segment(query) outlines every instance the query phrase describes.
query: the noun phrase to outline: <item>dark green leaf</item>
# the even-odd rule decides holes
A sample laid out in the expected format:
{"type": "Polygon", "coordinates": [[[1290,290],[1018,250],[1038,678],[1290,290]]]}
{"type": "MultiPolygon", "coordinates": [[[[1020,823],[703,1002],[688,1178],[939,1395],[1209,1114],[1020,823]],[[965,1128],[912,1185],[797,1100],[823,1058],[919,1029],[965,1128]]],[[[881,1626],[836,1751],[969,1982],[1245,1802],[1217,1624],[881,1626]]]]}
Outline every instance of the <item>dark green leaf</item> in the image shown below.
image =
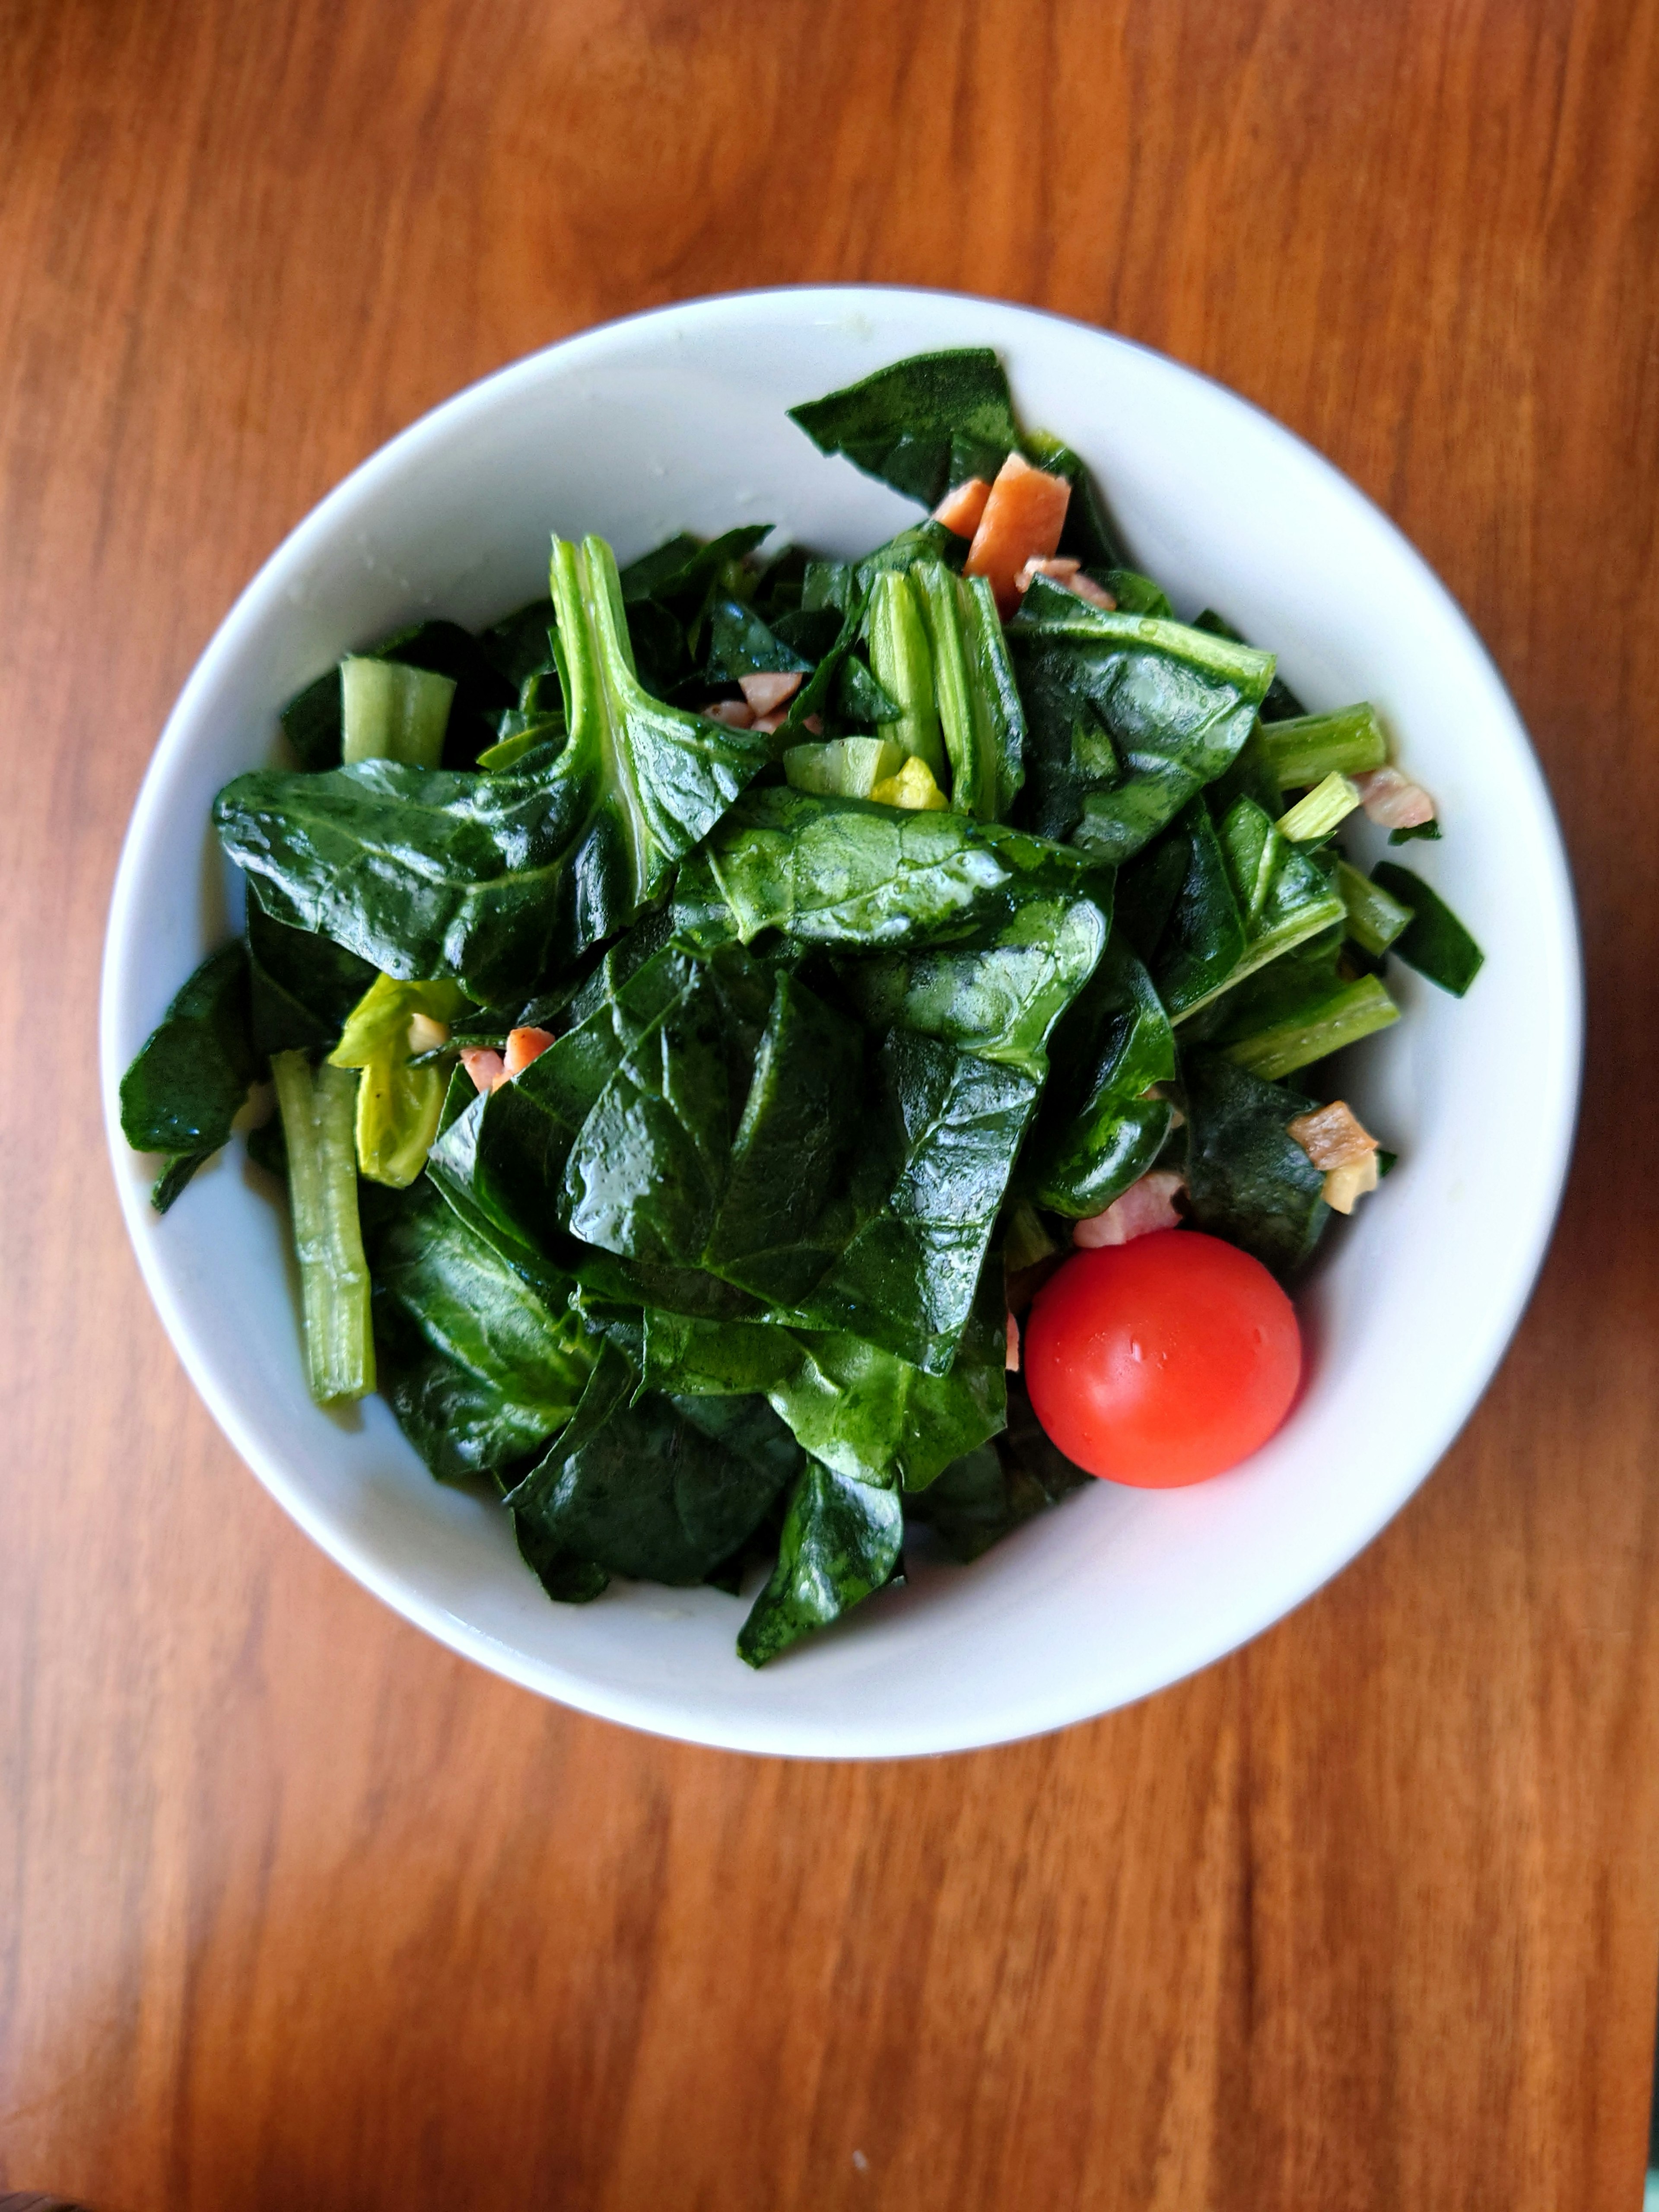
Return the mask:
{"type": "Polygon", "coordinates": [[[902,1536],[902,1508],[897,1493],[860,1482],[810,1460],[791,1493],[775,1569],[738,1634],[738,1650],[749,1665],[758,1668],[813,1631],[826,1626],[888,1581],[898,1561],[902,1536]]]}
{"type": "MultiPolygon", "coordinates": [[[[1298,696],[1277,672],[1261,705],[1260,714],[1264,723],[1302,717],[1308,711],[1298,696]]],[[[1206,609],[1195,617],[1194,627],[1240,645],[1247,643],[1242,634],[1215,610],[1206,609]]]]}
{"type": "Polygon", "coordinates": [[[1116,601],[1118,611],[1164,620],[1174,620],[1173,607],[1165,592],[1148,577],[1123,567],[1114,567],[1103,573],[1098,580],[1116,601]]]}
{"type": "Polygon", "coordinates": [[[571,738],[561,750],[548,746],[504,773],[465,776],[374,762],[317,777],[254,773],[230,784],[216,802],[216,820],[229,854],[276,893],[282,918],[328,934],[387,973],[401,977],[455,976],[483,1000],[529,993],[544,972],[629,922],[770,755],[767,739],[669,708],[647,695],[633,674],[611,555],[600,540],[555,544],[556,591],[572,686],[571,738]]]}
{"type": "Polygon", "coordinates": [[[1052,1051],[1053,1070],[1030,1147],[1029,1166],[1038,1204],[1073,1219],[1102,1212],[1155,1162],[1170,1130],[1173,1110],[1166,1100],[1146,1096],[1152,1085],[1170,1083],[1176,1072],[1174,1041],[1167,1014],[1145,969],[1120,934],[1114,935],[1099,967],[1056,1030],[1052,1051]]]}
{"type": "Polygon", "coordinates": [[[481,635],[477,641],[483,653],[515,692],[520,692],[530,679],[552,665],[549,634],[556,618],[551,598],[544,597],[531,602],[499,621],[481,635]]]}
{"type": "Polygon", "coordinates": [[[824,453],[842,453],[860,469],[931,507],[951,485],[975,476],[991,478],[1019,441],[1005,374],[994,351],[965,349],[915,356],[877,372],[857,384],[787,411],[824,453]]]}
{"type": "Polygon", "coordinates": [[[493,1249],[469,1230],[435,1190],[423,1182],[385,1212],[369,1240],[380,1384],[406,1434],[438,1478],[453,1481],[504,1465],[536,1448],[572,1417],[595,1356],[577,1315],[550,1308],[493,1249]]]}
{"type": "Polygon", "coordinates": [[[1201,787],[1228,769],[1248,739],[1273,672],[1273,659],[1172,622],[1097,609],[1038,578],[1006,634],[1027,715],[1026,780],[1018,810],[1022,821],[1047,837],[1069,840],[1102,860],[1120,861],[1139,851],[1201,787]]]}
{"type": "Polygon", "coordinates": [[[545,1558],[564,1564],[566,1574],[579,1563],[628,1577],[678,1585],[695,1584],[731,1555],[757,1527],[801,1464],[799,1450],[771,1410],[753,1398],[713,1411],[705,1401],[678,1402],[653,1392],[633,1397],[634,1371],[623,1354],[605,1344],[574,1418],[507,1500],[521,1530],[531,1529],[545,1558]]]}
{"type": "Polygon", "coordinates": [[[779,637],[754,610],[731,598],[715,601],[709,622],[709,651],[705,673],[711,684],[737,682],[744,675],[758,672],[806,672],[812,664],[779,637]]]}
{"type": "Polygon", "coordinates": [[[281,1050],[327,1051],[336,1043],[352,1009],[374,982],[378,972],[371,964],[326,937],[294,927],[268,915],[251,884],[247,896],[246,928],[250,962],[252,1036],[257,1055],[262,1059],[281,1050]]]}
{"type": "Polygon", "coordinates": [[[198,1166],[224,1145],[259,1067],[251,1036],[248,956],[245,944],[237,939],[207,957],[182,988],[122,1079],[120,1097],[123,1133],[134,1150],[173,1155],[152,1190],[152,1205],[164,1213],[198,1166]]]}
{"type": "Polygon", "coordinates": [[[951,1464],[922,1498],[905,1499],[906,1519],[931,1526],[943,1546],[959,1561],[969,1563],[1023,1522],[1089,1484],[1092,1478],[1065,1457],[1040,1429],[1022,1382],[1014,1381],[1008,1390],[1008,1430],[992,1442],[951,1464]]]}
{"type": "Polygon", "coordinates": [[[1484,953],[1451,909],[1420,876],[1396,864],[1382,860],[1373,868],[1372,878],[1389,895],[1413,910],[1413,919],[1394,944],[1392,950],[1430,980],[1457,997],[1464,996],[1484,963],[1484,953]]]}
{"type": "Polygon", "coordinates": [[[1192,1051],[1181,1056],[1186,1115],[1188,1196],[1197,1226],[1244,1248],[1280,1275],[1288,1275],[1312,1252],[1330,1214],[1322,1197],[1323,1176],[1286,1131],[1289,1121],[1312,1109],[1314,1102],[1282,1085],[1261,1081],[1212,1051],[1192,1051]]]}
{"type": "Polygon", "coordinates": [[[1426,823],[1390,830],[1389,841],[1390,846],[1396,846],[1413,841],[1441,842],[1442,831],[1437,819],[1432,818],[1426,823]]]}
{"type": "Polygon", "coordinates": [[[742,562],[771,532],[772,524],[740,526],[705,542],[682,532],[620,570],[619,586],[623,604],[629,605],[653,599],[684,614],[700,606],[710,586],[731,563],[742,562]]]}

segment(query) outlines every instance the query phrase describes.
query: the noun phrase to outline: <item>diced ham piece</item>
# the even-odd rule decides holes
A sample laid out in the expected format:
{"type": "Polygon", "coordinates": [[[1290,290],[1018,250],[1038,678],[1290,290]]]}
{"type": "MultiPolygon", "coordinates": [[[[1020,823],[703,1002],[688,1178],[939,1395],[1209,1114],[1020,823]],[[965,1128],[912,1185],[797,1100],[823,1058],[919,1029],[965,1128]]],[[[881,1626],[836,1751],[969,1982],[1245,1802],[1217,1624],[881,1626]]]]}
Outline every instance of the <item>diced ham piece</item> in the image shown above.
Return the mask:
{"type": "Polygon", "coordinates": [[[957,535],[971,540],[978,527],[992,489],[987,481],[975,476],[951,489],[933,511],[933,519],[957,535]]]}
{"type": "Polygon", "coordinates": [[[1016,611],[1019,602],[1018,575],[1028,561],[1052,557],[1056,552],[1069,503],[1071,487],[1065,478],[1034,468],[1017,453],[1011,453],[994,482],[965,562],[965,574],[987,578],[1005,620],[1016,611]]]}
{"type": "Polygon", "coordinates": [[[1345,1215],[1351,1214],[1358,1197],[1376,1189],[1380,1178],[1376,1151],[1371,1150],[1361,1158],[1325,1173],[1322,1194],[1326,1203],[1334,1211],[1345,1215]]]}
{"type": "Polygon", "coordinates": [[[787,711],[780,711],[775,713],[757,716],[750,726],[753,731],[770,735],[782,726],[787,719],[787,711]]]}
{"type": "Polygon", "coordinates": [[[1080,1249],[1091,1249],[1123,1244],[1154,1231],[1179,1228],[1183,1222],[1172,1200],[1185,1187],[1184,1177],[1176,1171],[1154,1170],[1143,1176],[1101,1214],[1079,1221],[1073,1226],[1073,1243],[1080,1249]]]}
{"type": "Polygon", "coordinates": [[[1364,1128],[1346,1103],[1340,1100],[1298,1116],[1287,1124],[1287,1133],[1305,1152],[1312,1164],[1322,1171],[1340,1169],[1376,1153],[1377,1141],[1364,1128]]]}
{"type": "Polygon", "coordinates": [[[410,1016],[408,1026],[408,1047],[411,1056],[437,1051],[449,1042],[450,1032],[447,1025],[422,1012],[417,1012],[410,1016]]]}
{"type": "Polygon", "coordinates": [[[478,1093],[491,1092],[509,1079],[501,1054],[488,1048],[463,1048],[459,1056],[478,1093]]]}
{"type": "Polygon", "coordinates": [[[1088,603],[1107,611],[1116,611],[1116,599],[1093,579],[1082,573],[1082,562],[1072,556],[1058,556],[1047,559],[1033,559],[1025,562],[1015,581],[1022,598],[1036,577],[1040,575],[1061,586],[1088,603]]]}
{"type": "Polygon", "coordinates": [[[553,1032],[538,1027],[527,1026],[513,1029],[507,1038],[503,1066],[505,1077],[509,1079],[517,1076],[555,1042],[553,1032]]]}
{"type": "Polygon", "coordinates": [[[769,717],[786,706],[800,687],[803,678],[802,672],[763,672],[748,674],[738,678],[744,700],[756,717],[769,717]]]}
{"type": "Polygon", "coordinates": [[[802,726],[814,736],[823,736],[824,726],[822,716],[815,714],[805,717],[802,726]]]}
{"type": "Polygon", "coordinates": [[[714,702],[702,710],[705,717],[738,729],[746,729],[751,726],[755,719],[754,711],[746,700],[729,701],[714,702]]]}
{"type": "Polygon", "coordinates": [[[1427,792],[1398,769],[1390,766],[1357,775],[1352,779],[1360,795],[1364,812],[1372,823],[1391,830],[1419,827],[1437,818],[1437,805],[1427,792]]]}
{"type": "Polygon", "coordinates": [[[1008,1372],[1019,1371],[1021,1352],[1019,1324],[1016,1317],[1010,1312],[1006,1316],[1006,1344],[1005,1364],[1008,1372]]]}

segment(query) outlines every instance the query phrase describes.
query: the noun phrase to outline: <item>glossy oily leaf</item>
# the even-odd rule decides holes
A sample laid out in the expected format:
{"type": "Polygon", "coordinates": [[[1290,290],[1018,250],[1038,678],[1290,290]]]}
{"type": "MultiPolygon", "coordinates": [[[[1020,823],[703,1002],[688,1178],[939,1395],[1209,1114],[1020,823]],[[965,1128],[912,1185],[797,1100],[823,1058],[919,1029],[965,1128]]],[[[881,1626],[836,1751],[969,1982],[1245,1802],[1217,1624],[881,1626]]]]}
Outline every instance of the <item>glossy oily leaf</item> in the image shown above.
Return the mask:
{"type": "Polygon", "coordinates": [[[546,1553],[569,1565],[675,1585],[696,1584],[738,1548],[760,1524],[801,1464],[799,1450],[771,1410],[753,1398],[714,1413],[696,1400],[682,1403],[652,1391],[635,1398],[633,1370],[620,1352],[605,1344],[574,1418],[507,1500],[520,1528],[531,1528],[546,1553]]]}
{"type": "Polygon", "coordinates": [[[361,1071],[355,1114],[358,1171],[374,1182],[404,1188],[421,1174],[437,1130],[450,1071],[447,1062],[427,1059],[412,1066],[411,1024],[418,1015],[442,1032],[467,1009],[460,987],[450,981],[403,981],[384,975],[377,977],[347,1020],[342,1036],[329,1058],[331,1065],[361,1071]]]}
{"type": "Polygon", "coordinates": [[[994,599],[985,578],[959,579],[939,562],[923,562],[910,574],[927,629],[941,732],[951,769],[951,804],[954,810],[988,821],[1003,817],[1023,781],[1024,714],[994,599]]]}
{"type": "Polygon", "coordinates": [[[210,953],[183,986],[123,1077],[119,1091],[123,1134],[134,1150],[171,1155],[152,1191],[152,1204],[165,1213],[197,1168],[225,1144],[259,1067],[252,1040],[248,954],[239,939],[210,953]]]}
{"type": "Polygon", "coordinates": [[[913,812],[771,787],[749,793],[708,839],[696,866],[683,871],[677,905],[689,887],[697,896],[686,908],[686,921],[705,932],[723,927],[745,944],[773,929],[804,943],[877,948],[947,943],[1000,921],[1026,896],[1079,895],[1089,889],[1088,867],[1077,854],[1023,833],[953,813],[913,812]]]}
{"type": "Polygon", "coordinates": [[[905,1499],[906,1520],[930,1527],[945,1549],[960,1563],[970,1563],[1025,1522],[1089,1485],[1093,1479],[1064,1456],[1045,1435],[1036,1420],[1023,1384],[1015,1377],[1008,1389],[1008,1428],[994,1440],[952,1462],[922,1497],[905,1499]]]}
{"type": "Polygon", "coordinates": [[[1152,1086],[1168,1084],[1176,1073],[1174,1039],[1168,1016],[1145,969],[1120,934],[1114,936],[1095,975],[1055,1033],[1052,1074],[1030,1149],[1029,1167],[1036,1199],[1051,1211],[1077,1220],[1101,1212],[1154,1164],[1170,1130],[1173,1109],[1164,1097],[1147,1096],[1152,1086]]]}
{"type": "Polygon", "coordinates": [[[368,1243],[380,1383],[404,1431],[436,1477],[456,1481],[509,1463],[537,1448],[572,1417],[596,1355],[578,1315],[552,1310],[489,1245],[470,1231],[435,1190],[422,1182],[392,1209],[368,1243]]]}
{"type": "Polygon", "coordinates": [[[1280,1085],[1263,1081],[1213,1052],[1200,1050],[1182,1054],[1182,1097],[1186,1115],[1188,1199],[1197,1226],[1249,1250],[1280,1276],[1291,1274],[1310,1255],[1329,1218],[1321,1172],[1287,1131],[1290,1121],[1313,1109],[1314,1102],[1280,1085]]]}
{"type": "Polygon", "coordinates": [[[1485,956],[1473,937],[1449,907],[1420,876],[1395,864],[1383,860],[1372,870],[1374,881],[1390,896],[1411,910],[1412,919],[1395,941],[1392,949],[1406,962],[1443,989],[1460,998],[1466,994],[1484,963],[1485,956]]]}
{"type": "Polygon", "coordinates": [[[787,410],[823,453],[843,454],[860,469],[931,508],[951,486],[976,475],[990,479],[1019,441],[1005,372],[994,352],[985,349],[963,349],[915,356],[878,371],[855,385],[787,410]]]}
{"type": "MultiPolygon", "coordinates": [[[[1259,710],[1261,721],[1267,724],[1304,715],[1308,710],[1277,669],[1259,710]]],[[[1238,645],[1249,643],[1241,632],[1213,609],[1206,609],[1195,617],[1193,627],[1238,645]]]]}
{"type": "Polygon", "coordinates": [[[1273,658],[1176,623],[1099,610],[1039,577],[1006,634],[1027,718],[1026,781],[1017,811],[1021,821],[1046,837],[1071,841],[1103,861],[1126,860],[1169,823],[1200,787],[1224,772],[1246,743],[1273,673],[1273,658]]]}
{"type": "Polygon", "coordinates": [[[1051,1031],[1094,970],[1107,941],[1108,921],[1095,900],[1037,896],[1022,902],[1007,921],[963,945],[845,960],[839,967],[843,988],[863,1020],[875,1029],[902,1027],[946,1042],[963,1051],[1019,1070],[1041,1083],[1048,1071],[1047,1045],[1051,1031]]]}
{"type": "Polygon", "coordinates": [[[903,1509],[896,1492],[858,1481],[816,1461],[809,1461],[790,1495],[775,1568],[738,1636],[738,1655],[757,1668],[814,1631],[827,1626],[889,1581],[897,1563],[902,1541],[903,1509]]]}
{"type": "Polygon", "coordinates": [[[933,1481],[949,1462],[998,1431],[1005,1419],[1006,1376],[1000,1286],[984,1285],[949,1375],[933,1376],[854,1334],[792,1328],[775,1322],[712,1322],[655,1311],[645,1315],[643,1371],[650,1387],[685,1395],[752,1394],[764,1395],[809,1455],[855,1479],[920,1492],[933,1481]]]}
{"type": "Polygon", "coordinates": [[[726,598],[714,604],[709,623],[709,651],[705,673],[711,683],[734,683],[745,674],[762,672],[806,672],[813,663],[780,637],[754,610],[734,599],[726,598]]]}
{"type": "Polygon", "coordinates": [[[325,936],[294,927],[269,915],[251,885],[246,903],[252,1033],[256,1053],[261,1060],[283,1049],[326,1050],[337,1042],[350,1012],[374,981],[376,972],[370,964],[325,936]]]}
{"type": "Polygon", "coordinates": [[[770,755],[767,739],[666,706],[647,694],[634,675],[610,549],[591,538],[580,548],[555,541],[554,582],[571,689],[569,738],[561,749],[547,745],[503,773],[460,775],[376,761],[318,777],[256,773],[231,783],[216,801],[216,821],[229,855],[275,892],[281,919],[324,932],[393,976],[453,975],[480,999],[528,994],[543,973],[629,922],[770,755]]]}
{"type": "Polygon", "coordinates": [[[849,1194],[860,1223],[824,1279],[787,1317],[802,1328],[858,1334],[932,1374],[947,1373],[973,1309],[997,1216],[1040,1086],[1031,1078],[905,1030],[894,1030],[881,1046],[849,1177],[849,1194]]]}

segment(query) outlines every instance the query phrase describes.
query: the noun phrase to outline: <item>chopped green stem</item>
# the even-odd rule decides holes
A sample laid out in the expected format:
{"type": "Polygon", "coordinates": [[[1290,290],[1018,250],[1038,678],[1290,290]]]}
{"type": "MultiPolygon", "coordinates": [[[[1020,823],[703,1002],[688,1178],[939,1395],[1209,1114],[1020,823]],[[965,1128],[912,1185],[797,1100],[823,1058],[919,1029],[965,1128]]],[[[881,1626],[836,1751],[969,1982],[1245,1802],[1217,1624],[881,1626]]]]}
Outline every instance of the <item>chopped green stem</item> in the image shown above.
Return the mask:
{"type": "Polygon", "coordinates": [[[1360,792],[1344,773],[1331,772],[1279,820],[1276,826],[1280,835],[1291,843],[1307,842],[1328,836],[1360,803],[1360,792]]]}
{"type": "Polygon", "coordinates": [[[945,763],[934,692],[933,660],[920,604],[907,574],[884,569],[873,578],[866,623],[871,664],[875,678],[902,709],[899,720],[878,725],[878,735],[896,744],[905,754],[921,757],[942,787],[945,763]]]}
{"type": "Polygon", "coordinates": [[[1352,776],[1385,765],[1389,757],[1389,742],[1374,708],[1366,702],[1329,713],[1302,716],[1261,724],[1261,735],[1267,756],[1281,786],[1290,789],[1310,787],[1333,773],[1352,776]]]}
{"type": "Polygon", "coordinates": [[[897,744],[881,738],[848,737],[790,746],[782,756],[786,781],[794,789],[820,796],[869,799],[876,785],[900,774],[906,757],[897,744]]]}
{"type": "Polygon", "coordinates": [[[439,765],[456,684],[449,678],[392,660],[356,656],[343,659],[340,669],[343,721],[343,758],[346,765],[381,757],[431,769],[439,765]]]}
{"type": "Polygon", "coordinates": [[[290,1201],[301,1276],[307,1378],[312,1396],[321,1406],[361,1398],[375,1389],[375,1365],[370,1315],[370,1280],[359,1221],[354,1124],[357,1073],[325,1065],[313,1071],[303,1051],[274,1054],[272,1067],[288,1155],[290,1201]]]}
{"type": "Polygon", "coordinates": [[[1337,866],[1336,886],[1346,912],[1346,934],[1368,953],[1380,957],[1402,933],[1412,920],[1413,911],[1345,860],[1337,866]]]}
{"type": "Polygon", "coordinates": [[[1314,1007],[1225,1048],[1225,1057],[1261,1079],[1274,1082],[1389,1025],[1398,1018],[1399,1010],[1378,979],[1368,975],[1340,988],[1314,1007]]]}

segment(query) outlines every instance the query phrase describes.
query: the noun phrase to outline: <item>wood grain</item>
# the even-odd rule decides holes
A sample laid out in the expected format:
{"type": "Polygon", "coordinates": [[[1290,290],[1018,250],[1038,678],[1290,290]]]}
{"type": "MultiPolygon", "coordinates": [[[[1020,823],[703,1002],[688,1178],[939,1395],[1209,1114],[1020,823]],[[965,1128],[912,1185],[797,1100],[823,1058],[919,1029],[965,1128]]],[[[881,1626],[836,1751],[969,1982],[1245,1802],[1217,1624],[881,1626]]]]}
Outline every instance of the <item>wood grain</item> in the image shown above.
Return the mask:
{"type": "Polygon", "coordinates": [[[118,2208],[912,2207],[1625,2212],[1639,2193],[1659,1942],[1659,1552],[1655,1183],[1646,1162],[1659,1061],[1656,497],[1659,465],[1659,10],[1650,0],[1174,1],[1154,9],[1072,0],[404,0],[0,1],[0,860],[4,1449],[0,1469],[0,2182],[118,2208]],[[560,333],[659,301],[744,285],[853,277],[958,286],[1053,306],[1167,349],[1258,399],[1334,456],[1421,544],[1486,635],[1545,757],[1579,872],[1593,1012],[1582,1149],[1565,1223],[1537,1299],[1492,1395],[1436,1478],[1358,1565],[1249,1650],[1139,1708],[1048,1741],[933,1764],[796,1768],[665,1746],[545,1706],[439,1650],[343,1579],[240,1469],[185,1383],[140,1287],[104,1168],[92,1054],[100,931],[119,835],[162,715],[252,568],[345,469],[452,389],[560,333]]]}

